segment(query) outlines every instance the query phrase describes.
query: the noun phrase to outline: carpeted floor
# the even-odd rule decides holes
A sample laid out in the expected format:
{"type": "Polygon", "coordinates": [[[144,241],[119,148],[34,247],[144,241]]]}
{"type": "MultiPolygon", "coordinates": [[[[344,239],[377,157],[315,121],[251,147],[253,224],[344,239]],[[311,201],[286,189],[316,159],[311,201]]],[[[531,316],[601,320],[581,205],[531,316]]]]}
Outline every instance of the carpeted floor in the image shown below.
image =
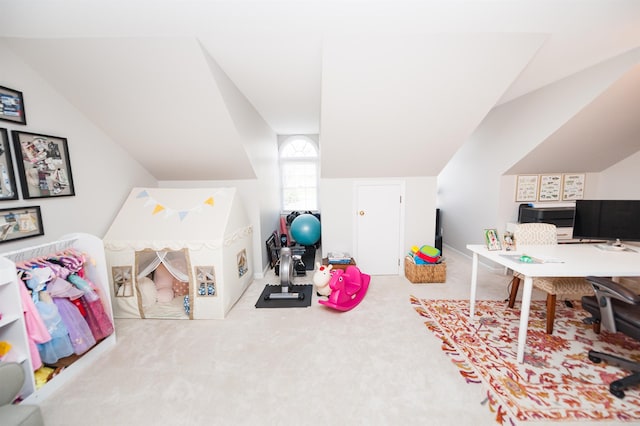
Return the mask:
{"type": "MultiPolygon", "coordinates": [[[[366,297],[354,310],[340,313],[320,305],[316,294],[309,308],[257,309],[254,304],[266,285],[279,282],[271,270],[264,278],[255,280],[224,320],[116,320],[117,344],[82,375],[70,381],[41,404],[47,426],[116,426],[304,425],[496,425],[495,414],[487,407],[485,386],[470,386],[460,378],[459,370],[441,349],[441,341],[425,329],[424,320],[407,301],[410,295],[423,299],[468,299],[471,270],[470,258],[446,249],[447,279],[445,284],[413,284],[400,276],[373,276],[366,297]]],[[[509,276],[480,267],[478,299],[504,300],[508,295],[509,276]]],[[[310,282],[310,276],[294,278],[294,282],[302,284],[310,282]]],[[[601,421],[596,426],[619,425],[618,421],[601,421]]],[[[584,423],[568,421],[561,426],[576,426],[584,423]]],[[[535,426],[558,424],[552,421],[542,421],[535,426]]],[[[537,293],[533,297],[540,300],[545,294],[537,293]]]]}
{"type": "Polygon", "coordinates": [[[520,310],[509,309],[503,301],[478,301],[476,305],[476,321],[469,322],[469,300],[429,300],[412,297],[411,302],[419,314],[424,317],[427,328],[442,340],[442,348],[459,368],[462,375],[468,383],[483,383],[488,389],[488,400],[499,424],[510,424],[514,421],[569,420],[577,421],[600,420],[640,422],[640,392],[630,391],[623,400],[610,394],[606,383],[623,377],[627,374],[618,367],[592,363],[587,356],[588,350],[593,349],[640,360],[640,342],[619,333],[607,333],[595,334],[590,326],[583,323],[582,319],[588,316],[576,301],[573,309],[558,305],[553,335],[545,334],[545,301],[532,302],[524,365],[516,362],[517,331],[520,310]]]}

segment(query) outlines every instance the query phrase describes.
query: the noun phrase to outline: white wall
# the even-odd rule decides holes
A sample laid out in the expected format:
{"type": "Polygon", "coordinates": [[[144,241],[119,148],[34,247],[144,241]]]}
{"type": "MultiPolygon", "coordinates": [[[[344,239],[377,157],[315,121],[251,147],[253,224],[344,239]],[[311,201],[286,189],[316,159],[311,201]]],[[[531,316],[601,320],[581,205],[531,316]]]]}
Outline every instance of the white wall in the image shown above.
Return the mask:
{"type": "Polygon", "coordinates": [[[265,242],[272,232],[279,229],[280,197],[279,185],[280,179],[278,157],[278,147],[277,136],[252,105],[228,77],[214,59],[205,52],[211,70],[231,118],[240,137],[244,148],[250,161],[256,176],[256,180],[240,181],[218,181],[215,186],[238,186],[246,209],[254,230],[254,273],[256,277],[262,277],[264,269],[268,263],[265,242]]]}
{"type": "Polygon", "coordinates": [[[640,151],[601,172],[596,186],[596,192],[593,197],[599,199],[640,199],[640,151]]]}
{"type": "MultiPolygon", "coordinates": [[[[353,185],[365,179],[329,179],[325,178],[320,181],[320,203],[322,207],[322,251],[324,256],[331,251],[342,251],[354,254],[354,224],[356,213],[353,185]]],[[[436,177],[405,177],[397,178],[366,179],[366,182],[394,183],[403,182],[405,186],[405,215],[403,219],[405,232],[400,236],[401,244],[401,249],[398,255],[402,258],[412,245],[433,245],[435,237],[436,177]]]]}
{"type": "Polygon", "coordinates": [[[124,150],[90,122],[58,93],[0,42],[0,85],[23,92],[27,122],[27,126],[1,121],[0,126],[10,131],[17,130],[67,138],[76,196],[71,197],[49,198],[27,200],[5,201],[0,204],[0,209],[35,205],[41,206],[45,235],[1,244],[0,251],[5,252],[53,241],[68,233],[85,232],[101,238],[107,230],[133,186],[155,187],[158,182],[138,163],[130,158],[124,150]]]}
{"type": "MultiPolygon", "coordinates": [[[[507,170],[583,108],[638,60],[635,56],[623,56],[599,65],[493,109],[487,116],[471,137],[446,166],[438,177],[438,203],[443,215],[443,239],[445,244],[461,252],[466,252],[466,244],[472,243],[483,244],[483,229],[488,228],[504,229],[504,224],[517,216],[517,205],[515,201],[515,188],[501,176],[507,170]]],[[[589,177],[589,184],[599,181],[598,177],[589,177]]]]}

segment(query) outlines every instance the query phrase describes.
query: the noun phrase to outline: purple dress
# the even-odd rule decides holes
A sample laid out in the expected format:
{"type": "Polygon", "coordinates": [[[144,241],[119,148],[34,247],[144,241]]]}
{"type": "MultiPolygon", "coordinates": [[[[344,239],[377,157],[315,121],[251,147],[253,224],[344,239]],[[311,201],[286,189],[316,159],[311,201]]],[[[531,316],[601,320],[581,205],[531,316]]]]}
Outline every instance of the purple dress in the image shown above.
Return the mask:
{"type": "Polygon", "coordinates": [[[60,315],[68,331],[75,354],[80,355],[82,354],[95,345],[96,341],[87,323],[74,304],[65,298],[54,297],[53,300],[58,309],[60,315]]]}

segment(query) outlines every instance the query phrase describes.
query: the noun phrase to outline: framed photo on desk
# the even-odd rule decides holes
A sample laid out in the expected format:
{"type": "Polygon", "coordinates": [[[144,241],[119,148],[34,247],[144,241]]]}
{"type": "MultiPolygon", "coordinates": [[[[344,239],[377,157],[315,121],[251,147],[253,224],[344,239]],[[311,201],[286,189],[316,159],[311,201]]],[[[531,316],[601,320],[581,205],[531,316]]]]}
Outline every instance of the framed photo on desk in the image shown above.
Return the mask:
{"type": "Polygon", "coordinates": [[[484,232],[486,245],[488,250],[493,251],[502,249],[500,240],[496,229],[492,228],[493,229],[485,229],[484,232]]]}

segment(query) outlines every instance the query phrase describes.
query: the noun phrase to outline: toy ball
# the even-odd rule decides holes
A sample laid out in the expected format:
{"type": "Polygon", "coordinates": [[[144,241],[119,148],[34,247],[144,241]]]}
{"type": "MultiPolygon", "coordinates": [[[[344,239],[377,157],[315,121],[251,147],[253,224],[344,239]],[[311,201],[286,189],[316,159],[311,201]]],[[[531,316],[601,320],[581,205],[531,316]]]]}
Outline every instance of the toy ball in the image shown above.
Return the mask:
{"type": "Polygon", "coordinates": [[[298,243],[302,245],[313,245],[320,239],[321,233],[321,229],[320,222],[314,215],[305,213],[298,216],[292,221],[290,228],[290,233],[293,239],[298,243]]]}

